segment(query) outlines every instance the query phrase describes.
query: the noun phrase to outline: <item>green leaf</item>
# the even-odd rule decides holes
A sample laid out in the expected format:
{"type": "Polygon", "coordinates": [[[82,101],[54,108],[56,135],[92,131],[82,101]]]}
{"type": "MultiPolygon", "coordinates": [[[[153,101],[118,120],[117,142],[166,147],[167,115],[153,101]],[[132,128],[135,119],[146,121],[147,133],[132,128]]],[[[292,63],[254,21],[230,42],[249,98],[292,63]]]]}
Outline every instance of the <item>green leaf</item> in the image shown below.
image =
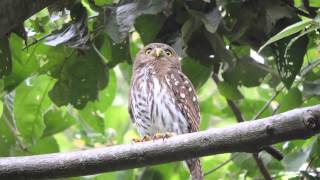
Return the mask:
{"type": "Polygon", "coordinates": [[[129,84],[131,80],[132,74],[132,65],[130,65],[126,63],[123,63],[119,64],[119,67],[121,71],[121,73],[126,82],[129,84]]]}
{"type": "Polygon", "coordinates": [[[11,131],[8,129],[6,124],[2,117],[1,119],[0,117],[0,145],[1,143],[0,150],[0,156],[4,157],[6,156],[10,156],[11,152],[10,152],[12,148],[13,148],[17,145],[13,135],[11,131]]]}
{"type": "Polygon", "coordinates": [[[129,45],[129,40],[122,41],[121,43],[115,43],[108,35],[104,34],[103,34],[98,37],[98,40],[103,40],[101,46],[99,49],[102,55],[107,59],[108,67],[112,68],[120,63],[125,62],[129,63],[133,62],[131,60],[129,45]]]}
{"type": "Polygon", "coordinates": [[[158,180],[162,180],[164,179],[162,173],[157,170],[158,169],[152,168],[154,169],[148,169],[145,171],[143,173],[141,177],[141,179],[145,179],[148,180],[146,179],[158,180]]]}
{"type": "Polygon", "coordinates": [[[293,152],[286,155],[282,161],[283,166],[284,166],[287,171],[294,171],[292,172],[298,171],[303,164],[307,161],[309,157],[311,152],[311,148],[306,148],[302,149],[299,149],[293,152]]]}
{"type": "Polygon", "coordinates": [[[270,72],[269,68],[265,65],[257,62],[250,57],[241,57],[243,58],[239,58],[235,67],[231,69],[231,68],[224,72],[223,75],[224,80],[227,81],[233,85],[243,85],[248,87],[252,87],[259,86],[262,82],[264,77],[270,72]]]}
{"type": "Polygon", "coordinates": [[[59,146],[55,138],[51,137],[46,137],[41,139],[34,145],[29,148],[28,147],[28,152],[30,152],[32,154],[46,154],[59,152],[59,146]]]}
{"type": "Polygon", "coordinates": [[[246,172],[248,176],[254,176],[258,171],[257,167],[256,169],[256,165],[254,162],[254,158],[253,160],[252,154],[246,153],[236,153],[238,154],[233,154],[233,156],[236,155],[238,156],[232,160],[235,164],[237,166],[242,170],[246,170],[248,172],[246,172]]]}
{"type": "Polygon", "coordinates": [[[60,69],[60,71],[57,71],[58,80],[51,91],[49,93],[50,98],[56,105],[60,106],[64,105],[71,104],[78,109],[82,109],[90,101],[97,100],[99,90],[103,89],[107,84],[107,70],[105,66],[101,61],[100,57],[93,50],[89,50],[80,55],[73,55],[60,69]]]}
{"type": "Polygon", "coordinates": [[[182,69],[183,71],[188,77],[191,81],[195,88],[198,89],[207,81],[211,74],[212,68],[209,66],[205,66],[199,63],[199,61],[196,61],[196,60],[189,57],[187,57],[180,61],[182,61],[182,69]]]}
{"type": "Polygon", "coordinates": [[[243,96],[239,90],[238,91],[237,87],[232,85],[225,81],[224,82],[220,82],[218,85],[218,89],[221,95],[227,98],[227,99],[234,100],[242,99],[243,97],[243,96]]]}
{"type": "Polygon", "coordinates": [[[132,28],[134,24],[135,19],[139,16],[146,14],[158,14],[164,8],[165,4],[160,0],[149,0],[151,1],[141,0],[143,1],[132,2],[134,3],[129,3],[116,7],[109,7],[111,6],[106,7],[102,18],[105,26],[105,30],[115,43],[119,43],[123,41],[128,35],[128,33],[132,28]]]}
{"type": "Polygon", "coordinates": [[[16,86],[25,79],[31,74],[35,72],[40,66],[40,61],[35,58],[36,56],[35,52],[37,47],[36,46],[24,51],[22,51],[23,45],[23,40],[19,37],[14,34],[13,33],[10,37],[10,49],[14,49],[14,51],[12,51],[12,62],[13,60],[12,68],[13,66],[12,72],[9,76],[5,77],[5,87],[11,89],[16,86]]]}
{"type": "Polygon", "coordinates": [[[0,118],[2,116],[3,110],[3,103],[0,99],[0,118]]]}
{"type": "Polygon", "coordinates": [[[128,180],[132,180],[136,179],[134,178],[135,176],[133,170],[131,169],[132,170],[120,171],[121,172],[117,173],[116,180],[125,180],[123,179],[128,180]]]}
{"type": "Polygon", "coordinates": [[[113,3],[113,0],[94,0],[96,5],[100,6],[113,3]]]}
{"type": "Polygon", "coordinates": [[[159,14],[157,15],[143,15],[137,18],[134,25],[135,29],[139,32],[142,42],[146,45],[147,44],[154,42],[163,25],[165,21],[165,17],[163,15],[159,14]]]}
{"type": "Polygon", "coordinates": [[[3,156],[9,156],[10,154],[11,149],[16,146],[16,141],[14,137],[12,132],[10,130],[7,125],[8,121],[9,123],[13,123],[14,122],[13,113],[13,95],[12,93],[4,96],[1,104],[3,104],[3,112],[1,116],[0,117],[0,145],[1,143],[0,150],[0,155],[3,156]]]}
{"type": "Polygon", "coordinates": [[[100,174],[93,179],[96,180],[108,180],[108,179],[112,180],[116,178],[116,175],[121,171],[116,171],[118,172],[111,172],[100,174]]]}
{"type": "Polygon", "coordinates": [[[44,75],[28,78],[25,82],[17,87],[15,92],[16,92],[14,99],[14,113],[15,121],[17,128],[21,135],[21,136],[27,143],[32,144],[36,142],[42,135],[45,128],[43,117],[48,108],[52,104],[48,96],[48,93],[54,83],[54,79],[44,75]]]}
{"type": "Polygon", "coordinates": [[[79,111],[79,114],[82,120],[84,120],[93,130],[102,134],[104,134],[105,130],[104,119],[103,113],[110,107],[115,97],[116,91],[116,77],[114,71],[110,71],[108,85],[105,89],[99,92],[99,96],[97,100],[92,102],[89,102],[85,107],[85,108],[79,111]]]}
{"type": "Polygon", "coordinates": [[[58,109],[57,108],[49,110],[49,111],[44,114],[44,118],[45,128],[43,133],[43,137],[50,136],[54,134],[58,133],[66,129],[75,123],[75,119],[68,113],[66,108],[62,108],[62,107],[58,109]]]}
{"type": "Polygon", "coordinates": [[[284,112],[301,106],[303,101],[302,100],[302,95],[299,89],[295,87],[296,88],[291,88],[285,96],[281,99],[280,104],[279,112],[284,112]]]}
{"type": "Polygon", "coordinates": [[[265,44],[260,47],[258,52],[260,52],[268,45],[286,37],[290,36],[303,30],[307,27],[314,23],[312,19],[308,19],[301,21],[291,25],[287,27],[269,39],[265,44]]]}
{"type": "MultiPolygon", "coordinates": [[[[225,66],[225,70],[229,69],[227,68],[232,68],[235,66],[236,60],[236,59],[231,51],[226,48],[226,45],[223,39],[218,33],[212,34],[206,33],[206,37],[209,41],[210,45],[214,51],[214,59],[213,60],[225,63],[228,66],[225,66]]],[[[213,53],[213,52],[211,52],[211,56],[213,53]]]]}
{"type": "Polygon", "coordinates": [[[205,13],[199,11],[193,10],[188,10],[192,16],[201,20],[207,30],[211,33],[215,33],[217,30],[220,23],[221,19],[220,13],[217,7],[215,8],[214,8],[207,13],[203,14],[205,13]]]}
{"type": "Polygon", "coordinates": [[[12,34],[10,37],[10,48],[13,49],[12,54],[13,61],[12,72],[9,76],[5,77],[5,88],[11,90],[28,77],[32,74],[37,72],[41,74],[46,73],[62,63],[68,59],[72,53],[71,49],[66,49],[61,46],[57,47],[52,47],[48,46],[38,43],[22,51],[24,43],[22,39],[16,35],[12,34]]]}
{"type": "Polygon", "coordinates": [[[8,38],[5,36],[0,38],[0,79],[4,76],[10,74],[12,69],[12,61],[10,48],[8,38]]]}
{"type": "Polygon", "coordinates": [[[272,50],[275,57],[276,63],[276,65],[282,81],[288,89],[289,89],[294,81],[296,76],[300,71],[301,67],[303,63],[304,57],[306,53],[306,50],[308,42],[308,39],[305,35],[297,40],[291,45],[289,49],[288,50],[287,46],[290,40],[289,37],[278,41],[276,43],[272,44],[272,50]]]}

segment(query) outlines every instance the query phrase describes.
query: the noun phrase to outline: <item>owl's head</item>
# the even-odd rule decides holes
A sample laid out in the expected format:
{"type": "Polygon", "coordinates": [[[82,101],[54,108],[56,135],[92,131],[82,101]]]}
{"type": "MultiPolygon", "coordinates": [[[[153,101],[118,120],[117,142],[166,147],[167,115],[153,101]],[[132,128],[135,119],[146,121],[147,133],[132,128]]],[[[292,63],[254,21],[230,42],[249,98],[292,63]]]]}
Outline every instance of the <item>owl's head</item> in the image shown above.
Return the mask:
{"type": "Polygon", "coordinates": [[[171,47],[168,45],[160,43],[152,43],[150,44],[149,44],[143,48],[138,52],[134,63],[136,64],[134,65],[141,65],[149,63],[173,64],[180,65],[180,62],[179,57],[172,47],[171,47]]]}

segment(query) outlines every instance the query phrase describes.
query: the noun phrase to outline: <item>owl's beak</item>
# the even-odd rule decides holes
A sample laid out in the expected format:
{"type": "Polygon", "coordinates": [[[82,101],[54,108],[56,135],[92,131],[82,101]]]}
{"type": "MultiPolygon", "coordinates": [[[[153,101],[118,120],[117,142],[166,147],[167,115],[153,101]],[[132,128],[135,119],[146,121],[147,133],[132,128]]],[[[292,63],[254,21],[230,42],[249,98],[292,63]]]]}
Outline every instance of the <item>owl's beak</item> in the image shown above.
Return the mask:
{"type": "Polygon", "coordinates": [[[155,48],[152,54],[153,56],[157,57],[161,57],[163,54],[163,50],[160,48],[155,48]]]}

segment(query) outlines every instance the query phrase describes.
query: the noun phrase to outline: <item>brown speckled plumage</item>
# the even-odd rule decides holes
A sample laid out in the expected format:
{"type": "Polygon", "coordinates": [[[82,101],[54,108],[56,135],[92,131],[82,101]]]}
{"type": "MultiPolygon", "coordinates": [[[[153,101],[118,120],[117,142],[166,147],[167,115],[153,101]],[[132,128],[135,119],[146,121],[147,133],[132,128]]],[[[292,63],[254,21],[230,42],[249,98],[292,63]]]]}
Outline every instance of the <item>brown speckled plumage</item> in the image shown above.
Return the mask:
{"type": "MultiPolygon", "coordinates": [[[[129,99],[129,112],[132,120],[135,124],[141,136],[147,135],[152,136],[158,133],[168,133],[183,134],[198,131],[200,122],[199,107],[194,88],[188,77],[182,73],[179,57],[171,47],[167,45],[159,43],[153,43],[148,45],[139,51],[136,57],[133,68],[133,73],[131,83],[129,99]]],[[[200,162],[199,159],[190,159],[186,161],[192,176],[192,180],[199,180],[203,179],[200,162]]]]}

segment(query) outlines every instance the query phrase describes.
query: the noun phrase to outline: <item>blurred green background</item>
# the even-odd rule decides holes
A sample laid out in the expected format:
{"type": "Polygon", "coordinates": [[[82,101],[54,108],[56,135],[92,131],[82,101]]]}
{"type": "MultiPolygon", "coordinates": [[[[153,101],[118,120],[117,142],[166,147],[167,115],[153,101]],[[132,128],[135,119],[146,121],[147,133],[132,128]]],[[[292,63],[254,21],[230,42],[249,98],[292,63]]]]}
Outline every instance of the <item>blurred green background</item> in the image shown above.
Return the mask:
{"type": "MultiPolygon", "coordinates": [[[[127,113],[127,101],[132,65],[135,55],[140,48],[151,42],[162,42],[172,45],[182,58],[182,68],[196,87],[201,109],[201,130],[223,127],[238,123],[226,100],[231,100],[237,105],[245,120],[265,117],[300,107],[319,104],[320,90],[320,38],[318,29],[320,28],[319,1],[247,0],[243,1],[221,0],[186,0],[146,0],[138,1],[88,0],[76,1],[70,0],[50,6],[37,13],[24,22],[24,26],[18,27],[27,34],[16,32],[0,38],[0,156],[17,156],[71,151],[90,148],[110,146],[116,144],[130,144],[138,135],[127,113]],[[213,77],[221,82],[216,83],[213,77]]],[[[319,135],[306,140],[298,140],[276,144],[275,147],[284,153],[284,160],[277,161],[264,151],[259,154],[273,179],[318,179],[320,175],[320,144],[319,135]]],[[[251,154],[240,153],[209,156],[201,158],[206,179],[263,179],[251,154]]],[[[187,169],[181,161],[144,168],[65,179],[162,180],[182,180],[190,178],[187,169]]]]}

